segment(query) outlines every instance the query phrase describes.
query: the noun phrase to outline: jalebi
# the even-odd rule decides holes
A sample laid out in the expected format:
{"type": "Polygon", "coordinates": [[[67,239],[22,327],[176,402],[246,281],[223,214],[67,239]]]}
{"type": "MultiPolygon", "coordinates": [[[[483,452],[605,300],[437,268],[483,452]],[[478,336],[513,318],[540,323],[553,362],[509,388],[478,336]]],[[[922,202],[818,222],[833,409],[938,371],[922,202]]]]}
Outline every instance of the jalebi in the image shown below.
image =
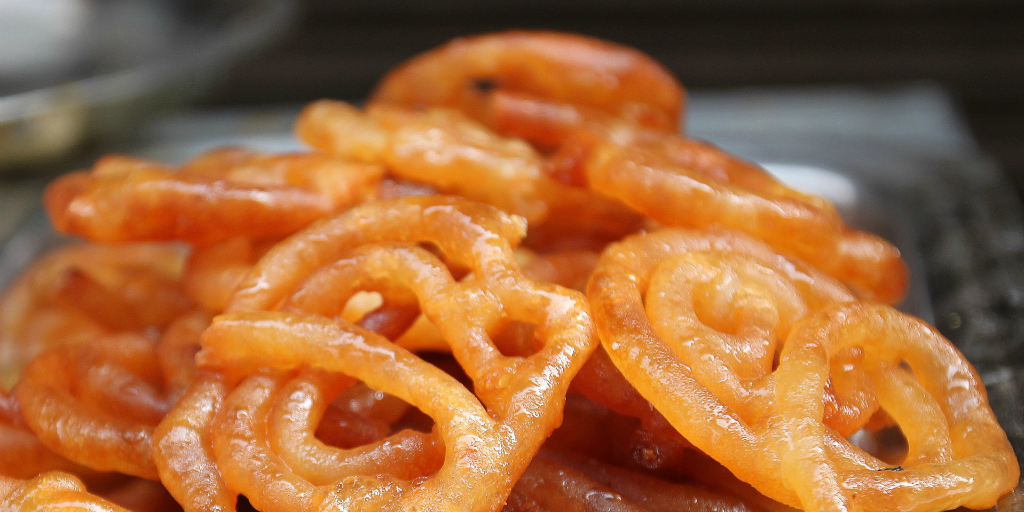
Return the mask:
{"type": "MultiPolygon", "coordinates": [[[[849,294],[817,272],[772,253],[768,248],[742,236],[664,230],[617,243],[602,255],[587,289],[604,347],[623,374],[686,439],[764,493],[781,502],[813,510],[920,508],[942,510],[964,505],[984,509],[1016,485],[1019,471],[1013,452],[988,407],[982,382],[957,351],[931,328],[888,307],[849,301],[849,294]],[[906,458],[898,465],[882,461],[856,448],[826,423],[824,394],[836,361],[857,367],[851,379],[856,398],[866,398],[865,406],[881,407],[899,425],[910,447],[906,458]],[[972,473],[978,480],[966,480],[964,472],[972,473]]],[[[851,431],[867,425],[867,415],[854,415],[861,420],[851,431]]]]}
{"type": "Polygon", "coordinates": [[[314,102],[300,113],[294,132],[310,151],[281,155],[236,148],[216,149],[177,166],[117,155],[51,183],[43,200],[57,231],[85,239],[36,260],[0,300],[0,512],[30,510],[231,512],[333,510],[670,512],[675,510],[773,512],[847,510],[925,512],[993,506],[1019,483],[1019,464],[987,401],[982,381],[960,353],[930,326],[885,304],[898,304],[908,285],[907,268],[893,244],[847,225],[827,199],[790,189],[758,166],[681,133],[685,92],[661,65],[634,49],[567,33],[516,31],[463,38],[413,59],[385,76],[362,108],[330,99],[314,102]]]}

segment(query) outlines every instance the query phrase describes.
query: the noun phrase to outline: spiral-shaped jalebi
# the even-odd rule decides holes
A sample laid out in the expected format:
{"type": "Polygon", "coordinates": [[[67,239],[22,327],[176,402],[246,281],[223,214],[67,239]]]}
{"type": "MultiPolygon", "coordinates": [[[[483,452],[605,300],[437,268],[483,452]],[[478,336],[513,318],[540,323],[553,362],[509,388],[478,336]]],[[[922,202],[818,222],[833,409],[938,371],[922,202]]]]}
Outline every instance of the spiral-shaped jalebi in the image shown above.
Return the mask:
{"type": "Polygon", "coordinates": [[[633,49],[566,33],[515,31],[460,39],[411,60],[385,76],[363,108],[327,99],[310,104],[298,117],[295,135],[314,149],[307,153],[269,154],[234,148],[215,150],[176,167],[124,156],[106,156],[90,171],[61,176],[43,198],[56,230],[86,239],[37,260],[0,300],[0,512],[34,510],[231,512],[240,506],[270,512],[319,510],[521,512],[605,510],[610,512],[851,510],[919,512],[991,507],[1018,484],[1019,465],[989,406],[982,381],[961,354],[930,326],[895,309],[908,285],[907,269],[894,245],[846,225],[828,200],[791,189],[757,166],[679,133],[685,91],[661,65],[633,49]]]}

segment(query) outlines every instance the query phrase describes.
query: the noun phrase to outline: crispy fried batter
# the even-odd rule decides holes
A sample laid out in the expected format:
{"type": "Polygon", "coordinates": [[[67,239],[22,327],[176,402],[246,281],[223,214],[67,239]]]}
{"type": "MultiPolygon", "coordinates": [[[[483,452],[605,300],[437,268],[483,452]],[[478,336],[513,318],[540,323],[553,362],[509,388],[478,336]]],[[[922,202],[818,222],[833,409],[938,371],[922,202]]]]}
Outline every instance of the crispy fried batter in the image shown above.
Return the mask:
{"type": "Polygon", "coordinates": [[[413,59],[386,76],[363,109],[329,99],[313,103],[300,114],[295,131],[313,153],[269,154],[230,148],[209,152],[176,168],[127,156],[105,156],[91,171],[67,174],[50,185],[44,201],[57,229],[91,243],[64,247],[36,262],[0,299],[0,510],[50,510],[232,512],[242,497],[263,512],[333,509],[493,512],[694,510],[768,512],[846,510],[923,512],[992,505],[1016,485],[1020,469],[975,372],[953,346],[923,322],[865,299],[896,303],[907,288],[906,266],[891,243],[848,227],[825,199],[792,190],[753,164],[678,133],[684,90],[659,64],[635,50],[573,34],[515,31],[461,39],[413,59]]]}

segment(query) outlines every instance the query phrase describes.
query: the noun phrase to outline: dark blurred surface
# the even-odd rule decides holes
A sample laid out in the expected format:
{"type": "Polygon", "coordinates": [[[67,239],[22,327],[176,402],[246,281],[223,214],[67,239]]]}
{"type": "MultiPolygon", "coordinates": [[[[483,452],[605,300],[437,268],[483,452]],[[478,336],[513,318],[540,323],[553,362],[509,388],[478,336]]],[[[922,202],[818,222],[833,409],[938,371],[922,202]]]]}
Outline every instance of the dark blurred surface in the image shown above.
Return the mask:
{"type": "Polygon", "coordinates": [[[691,89],[851,84],[869,86],[886,86],[924,80],[934,81],[954,92],[983,150],[997,159],[1021,192],[1024,188],[1024,2],[1017,0],[979,0],[971,2],[909,0],[833,1],[788,0],[768,3],[734,0],[672,0],[561,2],[534,0],[502,3],[438,0],[419,2],[396,0],[304,0],[302,18],[297,29],[277,48],[236,69],[232,76],[206,103],[213,106],[306,102],[319,97],[362,98],[385,71],[407,58],[456,36],[509,28],[540,28],[576,31],[637,47],[664,63],[691,89]]]}
{"type": "Polygon", "coordinates": [[[9,188],[9,176],[67,169],[74,158],[95,159],[96,153],[110,151],[130,140],[138,127],[173,108],[188,104],[208,91],[236,62],[267,46],[293,24],[292,0],[104,0],[0,0],[0,172],[9,188]]]}

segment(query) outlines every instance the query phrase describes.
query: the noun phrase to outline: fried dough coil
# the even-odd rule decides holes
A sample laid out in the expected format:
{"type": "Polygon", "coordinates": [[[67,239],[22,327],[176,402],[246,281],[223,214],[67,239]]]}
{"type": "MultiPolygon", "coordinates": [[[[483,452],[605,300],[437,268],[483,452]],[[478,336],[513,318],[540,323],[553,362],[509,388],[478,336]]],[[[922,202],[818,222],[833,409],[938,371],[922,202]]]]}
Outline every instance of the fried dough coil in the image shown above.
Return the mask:
{"type": "Polygon", "coordinates": [[[33,264],[5,293],[0,301],[0,369],[5,379],[3,387],[8,388],[28,360],[44,349],[57,346],[76,346],[109,333],[138,330],[150,327],[161,328],[190,307],[189,301],[181,292],[179,283],[185,254],[182,248],[155,244],[127,244],[116,246],[69,245],[56,250],[33,264]]]}
{"type": "Polygon", "coordinates": [[[545,206],[538,196],[538,182],[542,175],[540,156],[524,142],[498,137],[479,124],[452,110],[434,109],[426,111],[415,111],[387,105],[372,105],[362,112],[347,104],[323,100],[306,108],[297,120],[296,130],[300,137],[313,146],[337,155],[385,165],[389,171],[401,178],[427,184],[444,193],[453,193],[496,206],[508,212],[535,220],[545,215],[545,206]]]}
{"type": "Polygon", "coordinates": [[[830,205],[822,205],[822,201],[799,199],[772,180],[766,188],[749,188],[723,183],[670,161],[658,153],[632,146],[624,147],[612,144],[599,144],[583,164],[590,186],[599,191],[617,198],[663,224],[678,227],[702,227],[720,226],[741,231],[765,241],[780,253],[801,259],[846,282],[865,298],[891,303],[900,301],[907,290],[908,269],[895,247],[874,235],[848,229],[830,205]]]}
{"type": "Polygon", "coordinates": [[[1018,469],[1005,435],[996,425],[976,375],[947,341],[922,323],[885,307],[846,301],[843,292],[818,273],[788,262],[738,235],[699,236],[683,231],[666,230],[629,239],[612,247],[602,257],[587,288],[604,348],[629,381],[691,442],[771,498],[811,510],[862,508],[936,510],[963,505],[984,508],[1015,485],[1018,469]],[[897,471],[853,446],[824,423],[824,395],[831,363],[848,349],[862,350],[862,369],[880,406],[895,417],[912,445],[909,457],[897,471]],[[770,280],[772,287],[786,283],[804,299],[804,310],[787,313],[776,301],[782,294],[761,282],[770,270],[786,278],[770,280]],[[969,482],[956,475],[968,466],[983,478],[969,482]],[[909,403],[915,403],[926,422],[909,417],[909,403]],[[761,269],[754,272],[740,270],[754,262],[761,269]],[[776,352],[781,354],[778,369],[771,369],[776,352]],[[838,337],[844,330],[856,335],[849,339],[838,337]],[[639,366],[641,352],[649,362],[639,366]],[[907,363],[916,377],[901,368],[907,363]],[[690,279],[680,280],[680,273],[689,273],[690,279]]]}
{"type": "Polygon", "coordinates": [[[27,424],[43,443],[62,456],[89,467],[105,471],[116,471],[156,480],[157,474],[151,460],[151,440],[153,428],[166,411],[167,405],[150,379],[135,372],[158,368],[152,340],[126,334],[98,340],[94,345],[51,350],[40,355],[27,367],[16,389],[18,400],[22,406],[27,424]]]}
{"type": "Polygon", "coordinates": [[[320,154],[266,155],[239,149],[220,149],[203,155],[176,170],[155,162],[120,156],[109,156],[99,160],[92,171],[67,174],[47,187],[44,203],[57,231],[104,243],[132,241],[181,241],[197,244],[206,244],[237,236],[261,236],[286,235],[329,213],[341,210],[372,196],[381,177],[381,169],[375,166],[356,163],[320,154]]]}
{"type": "Polygon", "coordinates": [[[127,510],[88,493],[80,480],[74,476],[66,473],[50,472],[26,481],[21,481],[0,476],[0,510],[25,512],[48,511],[86,512],[128,512],[127,510]]]}
{"type": "MultiPolygon", "coordinates": [[[[377,103],[456,108],[504,134],[522,137],[546,149],[560,149],[547,170],[566,185],[587,185],[605,197],[616,199],[664,225],[679,227],[725,226],[761,238],[785,254],[807,260],[855,288],[865,298],[896,304],[907,291],[907,270],[896,248],[878,237],[846,228],[828,201],[787,188],[758,167],[736,159],[707,144],[674,135],[677,123],[644,125],[643,120],[626,115],[620,108],[641,98],[658,104],[659,92],[672,88],[669,81],[656,78],[657,73],[638,73],[633,77],[646,86],[632,90],[617,73],[608,73],[606,80],[579,80],[588,74],[571,72],[576,64],[599,76],[608,72],[600,66],[614,62],[636,62],[639,70],[647,67],[608,48],[597,53],[559,53],[576,45],[600,47],[598,43],[581,39],[552,40],[551,33],[516,32],[460,40],[412,60],[381,81],[371,101],[377,103]],[[501,59],[522,59],[518,53],[538,49],[548,52],[525,71],[514,67],[524,61],[507,64],[501,59]],[[618,94],[637,94],[629,99],[610,100],[603,87],[614,83],[618,94]],[[543,66],[562,61],[573,62],[560,72],[542,73],[543,66]],[[444,85],[434,90],[418,81],[429,77],[444,85]],[[476,79],[493,85],[481,89],[472,85],[476,79]]],[[[663,102],[658,113],[675,115],[670,102],[663,102]]]]}
{"type": "Polygon", "coordinates": [[[275,308],[300,284],[318,269],[335,261],[346,252],[363,245],[386,242],[401,243],[430,243],[436,245],[449,261],[472,270],[480,276],[503,276],[514,262],[510,247],[518,244],[525,232],[525,221],[521,218],[503,214],[487,206],[455,197],[437,196],[423,196],[368,203],[352,209],[346,213],[321,222],[275,246],[259,261],[240,286],[228,306],[228,311],[266,310],[275,308]]]}
{"type": "MultiPolygon", "coordinates": [[[[618,413],[640,419],[650,435],[657,436],[662,443],[673,444],[685,443],[652,405],[639,394],[614,366],[604,350],[599,348],[590,358],[573,381],[573,390],[618,413]]],[[[849,436],[865,425],[879,405],[866,390],[862,374],[854,370],[842,370],[856,354],[844,355],[829,383],[825,393],[826,423],[844,436],[849,436]]],[[[566,252],[531,257],[524,265],[524,272],[531,277],[583,290],[597,261],[591,252],[566,252]]],[[[823,285],[834,300],[852,300],[852,296],[836,283],[827,283],[823,285]]],[[[740,347],[724,342],[708,344],[732,348],[734,358],[739,351],[749,358],[758,350],[750,346],[740,347]]],[[[748,244],[746,250],[770,261],[773,255],[754,244],[748,244]]],[[[673,337],[686,338],[686,329],[676,321],[673,325],[673,337]]],[[[760,361],[762,374],[767,361],[763,346],[760,361]]],[[[517,340],[516,344],[525,346],[525,340],[517,340]]]]}
{"type": "Polygon", "coordinates": [[[453,40],[446,45],[416,57],[387,74],[377,86],[370,99],[371,103],[386,103],[410,106],[433,105],[457,109],[484,123],[488,117],[487,98],[491,92],[516,92],[567,104],[590,107],[617,117],[627,118],[649,126],[672,130],[677,128],[684,101],[683,88],[670,73],[654,60],[631,48],[572,34],[531,31],[510,31],[453,40]]]}
{"type": "Polygon", "coordinates": [[[441,109],[414,110],[389,104],[370,104],[364,112],[342,102],[322,100],[309,105],[300,115],[295,128],[299,137],[316,148],[347,158],[384,165],[390,173],[409,181],[428,185],[439,192],[459,195],[495,206],[507,212],[525,217],[537,231],[535,236],[542,245],[550,246],[569,236],[586,235],[599,243],[635,231],[640,227],[640,218],[623,205],[580,188],[567,187],[545,176],[542,157],[525,142],[501,138],[457,111],[441,109]]]}
{"type": "Polygon", "coordinates": [[[235,510],[237,495],[226,484],[214,458],[211,435],[212,426],[217,413],[221,408],[231,387],[223,375],[213,372],[200,372],[192,384],[156,428],[153,435],[153,461],[162,482],[186,512],[230,512],[235,510]]]}
{"type": "MultiPolygon", "coordinates": [[[[71,246],[58,251],[43,260],[17,282],[3,299],[5,349],[33,353],[44,351],[30,362],[15,389],[20,408],[18,422],[24,421],[24,427],[12,422],[12,438],[39,463],[34,475],[42,469],[72,470],[84,476],[92,470],[107,471],[114,470],[154,479],[157,475],[150,462],[149,437],[153,426],[163,417],[175,397],[163,392],[174,387],[164,380],[164,372],[176,372],[177,387],[187,386],[194,364],[186,346],[183,355],[171,346],[161,353],[153,336],[192,306],[179,287],[185,252],[179,247],[145,244],[132,244],[117,246],[71,246]],[[38,330],[38,319],[64,326],[81,326],[67,334],[65,328],[38,330]],[[49,453],[49,449],[83,466],[78,467],[49,453]]],[[[10,371],[19,372],[18,357],[12,357],[10,371]]],[[[198,334],[191,342],[198,347],[198,334]]]]}
{"type": "Polygon", "coordinates": [[[335,487],[316,487],[290,472],[271,448],[266,427],[248,419],[265,416],[272,404],[273,388],[284,381],[272,374],[250,376],[229,396],[214,438],[215,455],[229,485],[239,488],[259,507],[271,507],[280,499],[267,479],[270,474],[286,475],[298,504],[325,503],[372,506],[359,501],[377,495],[376,487],[388,506],[483,510],[496,509],[547,434],[554,428],[569,381],[594,345],[584,304],[573,292],[525,279],[518,270],[510,247],[522,236],[520,221],[492,209],[454,198],[406,198],[362,207],[303,232],[271,250],[247,280],[260,284],[241,287],[227,313],[206,330],[201,361],[207,365],[269,366],[284,370],[306,365],[349,375],[416,406],[434,418],[447,453],[437,473],[419,482],[350,473],[335,487]],[[426,315],[439,328],[474,385],[476,397],[448,375],[376,335],[342,321],[299,312],[321,312],[326,299],[337,312],[349,296],[364,288],[380,291],[386,298],[412,292],[426,315]],[[489,333],[511,320],[536,322],[543,347],[530,357],[504,357],[489,340],[489,333]],[[471,268],[475,277],[458,283],[436,256],[407,243],[417,241],[434,243],[450,264],[471,268]],[[292,312],[263,312],[258,310],[273,305],[292,312]]]}
{"type": "Polygon", "coordinates": [[[259,258],[272,244],[258,241],[245,237],[236,237],[202,247],[195,248],[186,263],[182,285],[185,292],[195,303],[211,313],[218,313],[224,311],[237,286],[245,277],[259,258]]]}
{"type": "Polygon", "coordinates": [[[593,110],[549,104],[546,100],[497,93],[492,99],[493,125],[502,134],[525,137],[536,143],[559,150],[548,162],[547,172],[563,183],[586,187],[619,200],[663,225],[688,228],[718,226],[739,230],[768,242],[777,251],[803,259],[851,285],[862,297],[896,304],[906,292],[908,277],[906,267],[895,247],[878,237],[846,227],[832,205],[822,198],[798,192],[779,182],[761,168],[730,155],[709,144],[671,133],[647,129],[593,110]]]}
{"type": "Polygon", "coordinates": [[[39,441],[24,423],[20,409],[14,396],[0,390],[0,475],[21,479],[29,479],[48,471],[63,471],[81,473],[89,472],[85,469],[54,453],[39,441]]]}
{"type": "Polygon", "coordinates": [[[835,480],[825,478],[810,487],[806,480],[787,475],[788,483],[809,509],[827,509],[841,504],[863,509],[888,509],[910,505],[920,509],[985,508],[995,505],[996,498],[1016,487],[1020,473],[1012,449],[989,407],[981,378],[954,347],[930,326],[917,319],[881,305],[856,303],[833,306],[806,319],[791,335],[781,353],[776,377],[778,400],[775,413],[781,428],[789,430],[791,439],[769,439],[769,443],[780,455],[782,471],[791,476],[811,468],[817,474],[836,475],[835,480]],[[853,465],[825,449],[819,451],[812,447],[812,440],[821,446],[825,441],[816,422],[821,406],[807,399],[807,395],[822,388],[829,372],[828,362],[837,352],[851,346],[865,348],[865,364],[883,407],[902,428],[910,449],[899,471],[880,472],[853,465]]]}
{"type": "MultiPolygon", "coordinates": [[[[214,454],[214,432],[217,414],[231,394],[237,380],[215,372],[200,371],[198,376],[154,433],[154,461],[164,483],[186,511],[232,511],[238,494],[226,483],[214,454]]],[[[347,454],[310,437],[317,424],[314,402],[322,406],[324,392],[315,381],[297,378],[292,382],[301,389],[292,391],[309,394],[295,401],[295,394],[282,387],[276,396],[267,396],[269,400],[278,402],[282,413],[273,415],[278,428],[267,434],[275,443],[272,448],[291,461],[299,474],[317,481],[317,474],[335,472],[340,468],[332,463],[343,460],[347,454]],[[300,436],[292,440],[286,436],[296,433],[300,436]],[[313,458],[304,459],[307,454],[313,458]]],[[[413,459],[423,451],[424,437],[414,434],[395,436],[395,452],[410,454],[413,459]]],[[[182,318],[178,323],[187,324],[178,330],[184,332],[196,326],[202,315],[196,315],[195,319],[182,318]]],[[[211,266],[202,273],[218,273],[220,258],[214,258],[211,266]]],[[[378,456],[387,450],[364,450],[363,461],[367,462],[366,451],[378,456]]],[[[228,281],[232,290],[236,287],[241,276],[228,281]]],[[[176,325],[171,326],[164,338],[173,337],[176,325]]],[[[230,275],[237,266],[230,264],[226,273],[230,275]]],[[[376,417],[370,419],[363,410],[362,418],[374,421],[381,419],[376,417]]],[[[215,246],[210,249],[218,253],[224,248],[215,246]]],[[[379,327],[384,330],[395,327],[385,324],[379,327]]],[[[341,470],[354,466],[351,460],[341,470]]],[[[372,467],[379,467],[381,463],[372,463],[372,467]]],[[[349,435],[345,442],[354,442],[349,435]]]]}
{"type": "MultiPolygon", "coordinates": [[[[444,457],[444,449],[434,435],[405,429],[389,437],[391,426],[409,406],[403,402],[386,394],[397,409],[389,414],[374,410],[363,411],[366,416],[346,418],[350,431],[335,433],[334,437],[352,446],[349,450],[330,446],[313,435],[323,418],[331,399],[342,392],[360,388],[362,393],[376,394],[381,392],[347,378],[340,379],[315,372],[305,372],[278,387],[273,396],[276,401],[267,425],[270,445],[283,461],[301,477],[316,485],[325,485],[342,479],[347,474],[357,473],[367,475],[384,474],[407,480],[434,472],[440,467],[444,457]],[[373,423],[379,423],[379,430],[372,432],[373,423]],[[360,432],[351,431],[358,425],[360,432]]],[[[351,402],[359,399],[356,394],[346,397],[351,402]]]]}
{"type": "Polygon", "coordinates": [[[485,512],[726,510],[768,512],[859,510],[936,511],[960,506],[987,507],[1017,483],[1017,461],[994,417],[977,374],[941,336],[918,320],[862,299],[897,303],[907,287],[906,268],[892,244],[847,227],[828,200],[789,188],[754,164],[678,133],[684,90],[661,66],[635,50],[565,33],[515,31],[462,39],[417,57],[386,76],[363,109],[325,99],[301,113],[295,132],[315,153],[267,154],[231,148],[209,152],[178,167],[117,155],[58,180],[47,190],[45,203],[58,230],[95,242],[174,241],[164,245],[72,246],[38,262],[0,302],[0,509],[161,512],[178,504],[187,512],[338,510],[400,510],[485,512]]]}
{"type": "MultiPolygon", "coordinates": [[[[40,351],[19,380],[15,396],[3,397],[0,448],[0,473],[28,479],[51,470],[68,471],[107,489],[117,479],[98,471],[115,469],[155,478],[148,468],[147,427],[159,420],[169,405],[162,393],[161,369],[154,341],[139,333],[161,329],[191,306],[179,289],[184,253],[182,248],[145,243],[106,247],[73,245],[57,250],[33,266],[4,296],[2,306],[4,317],[4,350],[11,356],[4,361],[4,370],[14,375],[22,373],[20,361],[40,351]]],[[[188,355],[176,358],[167,353],[165,368],[195,365],[188,355]]],[[[118,489],[117,495],[127,498],[137,495],[141,487],[118,489]]]]}

